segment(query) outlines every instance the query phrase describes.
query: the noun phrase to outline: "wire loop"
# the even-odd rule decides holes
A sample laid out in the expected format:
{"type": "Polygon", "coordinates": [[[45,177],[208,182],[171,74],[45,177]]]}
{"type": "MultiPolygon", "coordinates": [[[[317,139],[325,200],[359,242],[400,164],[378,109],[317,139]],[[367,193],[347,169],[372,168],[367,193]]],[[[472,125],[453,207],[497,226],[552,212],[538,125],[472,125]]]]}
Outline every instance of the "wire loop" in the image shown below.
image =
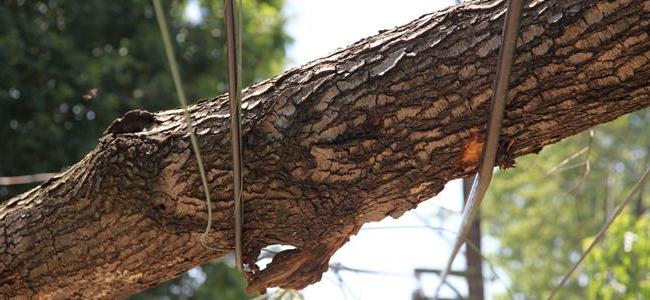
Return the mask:
{"type": "MultiPolygon", "coordinates": [[[[153,0],[156,17],[160,30],[166,55],[179,101],[184,115],[184,118],[197,164],[206,200],[207,212],[207,222],[206,227],[200,239],[200,243],[206,248],[215,251],[229,251],[233,249],[219,248],[208,246],[206,240],[209,232],[212,226],[212,216],[211,197],[200,149],[192,124],[191,117],[187,109],[187,102],[182,82],[179,75],[178,66],[170,38],[167,24],[160,0],[153,0]]],[[[237,237],[238,228],[237,224],[235,229],[237,237]]],[[[237,201],[234,206],[237,207],[237,201]]]]}

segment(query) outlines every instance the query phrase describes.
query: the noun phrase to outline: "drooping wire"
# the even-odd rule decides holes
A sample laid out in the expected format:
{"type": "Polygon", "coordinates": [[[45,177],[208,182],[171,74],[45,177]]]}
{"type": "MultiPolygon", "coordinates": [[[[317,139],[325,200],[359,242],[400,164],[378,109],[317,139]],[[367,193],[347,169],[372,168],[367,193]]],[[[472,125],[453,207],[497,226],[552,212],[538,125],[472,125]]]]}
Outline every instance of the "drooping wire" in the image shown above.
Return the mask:
{"type": "Polygon", "coordinates": [[[241,4],[240,0],[225,0],[225,13],[228,71],[230,112],[230,123],[231,141],[233,160],[233,185],[235,232],[235,258],[237,267],[240,272],[243,271],[242,250],[243,208],[242,192],[243,180],[241,124],[241,28],[240,24],[241,18],[241,4]]]}
{"type": "Polygon", "coordinates": [[[611,225],[632,200],[635,194],[639,192],[648,178],[650,173],[650,167],[647,169],[620,205],[616,209],[604,225],[597,234],[596,236],[578,260],[563,277],[560,282],[552,291],[547,300],[552,300],[559,291],[566,283],[572,274],[578,267],[595,246],[599,242],[603,239],[604,235],[611,225]]]}
{"type": "Polygon", "coordinates": [[[512,67],[514,60],[521,15],[523,10],[523,0],[509,0],[503,30],[503,36],[499,54],[496,79],[494,83],[494,94],[489,117],[485,142],[482,152],[482,157],[480,167],[471,189],[463,215],[460,229],[450,256],[435,292],[434,299],[438,297],[441,288],[444,284],[456,256],[467,238],[470,228],[478,212],[484,196],[491,181],[497,153],[507,95],[512,67]]]}
{"type": "Polygon", "coordinates": [[[207,245],[206,239],[212,225],[212,216],[211,199],[203,162],[196,136],[191,122],[191,117],[187,109],[187,103],[186,98],[180,77],[174,53],[173,47],[171,43],[165,17],[160,0],[153,0],[154,7],[157,20],[161,33],[166,55],[172,75],[175,87],[180,104],[182,108],[187,129],[190,136],[191,143],[198,167],[205,196],[208,215],[207,222],[205,230],[201,236],[200,241],[203,246],[211,250],[218,251],[229,251],[232,249],[216,248],[207,245]]]}
{"type": "Polygon", "coordinates": [[[46,181],[60,173],[39,173],[35,174],[16,176],[12,176],[0,177],[0,186],[18,185],[25,184],[29,184],[42,182],[46,181]]]}

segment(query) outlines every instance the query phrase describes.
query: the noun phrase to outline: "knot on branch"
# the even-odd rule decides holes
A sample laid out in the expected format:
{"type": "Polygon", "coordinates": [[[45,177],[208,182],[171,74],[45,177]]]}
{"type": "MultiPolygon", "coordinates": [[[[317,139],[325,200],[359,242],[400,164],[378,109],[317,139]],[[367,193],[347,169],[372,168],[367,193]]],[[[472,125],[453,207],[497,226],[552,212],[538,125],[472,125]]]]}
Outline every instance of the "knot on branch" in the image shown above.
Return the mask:
{"type": "Polygon", "coordinates": [[[145,110],[132,110],[127,112],[124,116],[113,121],[105,131],[103,135],[110,134],[117,134],[136,133],[145,130],[149,129],[160,122],[155,119],[155,117],[152,113],[145,110]]]}
{"type": "Polygon", "coordinates": [[[255,273],[246,273],[249,284],[247,292],[259,292],[263,293],[267,287],[271,287],[280,286],[284,288],[301,289],[312,283],[320,280],[323,273],[327,271],[328,267],[329,259],[332,254],[326,245],[319,245],[307,250],[293,249],[282,251],[275,255],[272,261],[265,269],[255,273]]]}
{"type": "Polygon", "coordinates": [[[284,250],[276,254],[266,268],[257,272],[257,266],[254,266],[256,272],[244,273],[249,283],[247,289],[247,293],[258,292],[263,293],[267,287],[280,287],[286,289],[295,289],[300,290],[313,283],[320,281],[322,274],[328,270],[330,258],[334,253],[337,250],[349,240],[349,233],[338,237],[325,240],[320,243],[308,248],[284,250]]]}

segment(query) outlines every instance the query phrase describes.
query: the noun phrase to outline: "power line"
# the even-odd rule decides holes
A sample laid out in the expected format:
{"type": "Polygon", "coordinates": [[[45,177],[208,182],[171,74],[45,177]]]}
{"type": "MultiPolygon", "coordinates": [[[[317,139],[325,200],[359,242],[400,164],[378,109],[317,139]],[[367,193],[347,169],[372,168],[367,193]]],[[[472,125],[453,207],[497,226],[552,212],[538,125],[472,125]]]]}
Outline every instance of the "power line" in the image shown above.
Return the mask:
{"type": "Polygon", "coordinates": [[[583,161],[570,166],[571,167],[565,167],[565,165],[569,163],[572,160],[578,157],[584,153],[588,152],[589,149],[587,145],[575,153],[565,159],[561,162],[550,169],[545,173],[545,176],[548,176],[552,174],[557,171],[561,171],[578,166],[582,166],[586,163],[583,161]]]}
{"type": "Polygon", "coordinates": [[[43,182],[58,174],[59,173],[39,173],[35,174],[16,176],[0,177],[0,186],[16,185],[36,183],[43,182]]]}
{"type": "Polygon", "coordinates": [[[242,183],[243,182],[242,165],[241,111],[241,28],[240,23],[241,17],[240,13],[241,4],[240,0],[225,0],[225,13],[227,52],[229,89],[230,121],[231,142],[233,158],[233,186],[235,229],[235,255],[237,267],[240,272],[243,270],[242,253],[242,226],[243,222],[242,183]]]}
{"type": "Polygon", "coordinates": [[[204,192],[205,193],[208,218],[205,230],[200,239],[203,246],[209,249],[217,251],[230,251],[230,249],[214,248],[207,245],[206,239],[212,225],[212,216],[211,199],[200,150],[194,130],[191,121],[191,117],[187,109],[187,102],[186,98],[180,77],[174,53],[173,47],[170,40],[168,29],[160,0],[153,0],[155,12],[161,34],[166,55],[170,68],[177,94],[184,116],[185,121],[198,167],[204,192]]]}
{"type": "Polygon", "coordinates": [[[563,277],[559,284],[553,289],[550,295],[547,299],[550,300],[554,298],[557,293],[566,283],[572,274],[596,245],[604,236],[606,232],[615,220],[632,200],[633,196],[640,191],[650,172],[650,166],[644,173],[639,180],[628,194],[624,200],[617,208],[597,234],[594,239],[583,253],[579,259],[569,270],[563,277]]]}
{"type": "MultiPolygon", "coordinates": [[[[482,254],[480,250],[475,243],[470,240],[466,240],[466,244],[471,249],[466,249],[466,251],[475,251],[488,266],[492,274],[491,280],[496,280],[501,283],[506,290],[511,299],[514,299],[514,295],[511,289],[503,279],[497,273],[495,265],[491,259],[482,254]]],[[[424,228],[429,229],[437,233],[447,233],[456,235],[458,232],[451,230],[445,228],[432,226],[423,217],[419,217],[421,221],[426,224],[418,227],[412,226],[404,227],[396,227],[392,228],[388,227],[383,227],[383,229],[389,229],[412,228],[424,228]]],[[[373,227],[367,229],[382,229],[382,227],[373,227]]],[[[454,275],[450,270],[449,275],[454,275]]],[[[443,300],[439,298],[438,300],[443,300]]]]}
{"type": "Polygon", "coordinates": [[[455,234],[456,232],[452,230],[443,227],[439,227],[426,225],[405,225],[403,226],[378,226],[364,227],[360,229],[360,231],[377,230],[390,230],[413,229],[424,229],[438,231],[446,232],[455,234]]]}
{"type": "Polygon", "coordinates": [[[466,239],[473,221],[479,210],[484,195],[490,183],[498,149],[498,144],[500,136],[512,66],[514,61],[520,20],[523,8],[523,0],[510,0],[508,3],[503,32],[502,44],[500,49],[496,79],[494,85],[494,94],[487,129],[487,135],[485,144],[483,148],[481,163],[478,173],[474,182],[464,211],[460,230],[449,258],[434,296],[437,297],[455,258],[466,239]]]}
{"type": "MultiPolygon", "coordinates": [[[[483,255],[481,253],[481,218],[479,210],[471,226],[467,236],[467,245],[474,244],[473,248],[466,247],[465,254],[466,269],[468,274],[465,278],[468,286],[468,298],[474,300],[484,300],[485,298],[484,282],[482,260],[483,255]]],[[[467,177],[462,179],[463,191],[463,199],[464,205],[468,198],[474,177],[467,177]]]]}

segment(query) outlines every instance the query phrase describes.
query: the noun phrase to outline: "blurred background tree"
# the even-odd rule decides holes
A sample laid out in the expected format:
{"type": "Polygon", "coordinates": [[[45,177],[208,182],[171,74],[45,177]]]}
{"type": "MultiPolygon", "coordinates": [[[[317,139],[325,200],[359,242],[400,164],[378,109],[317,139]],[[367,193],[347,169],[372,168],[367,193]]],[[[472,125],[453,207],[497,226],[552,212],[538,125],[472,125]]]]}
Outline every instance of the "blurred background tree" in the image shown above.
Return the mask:
{"type": "MultiPolygon", "coordinates": [[[[77,162],[96,145],[98,138],[111,121],[131,109],[140,108],[153,111],[177,107],[178,103],[165,57],[151,1],[147,0],[122,1],[4,0],[0,2],[0,99],[0,177],[60,171],[77,162]]],[[[179,65],[189,99],[209,98],[227,90],[225,44],[222,0],[165,1],[171,33],[176,43],[179,65]]],[[[248,0],[243,2],[243,79],[245,85],[267,78],[282,71],[285,60],[285,45],[291,41],[284,30],[286,18],[281,12],[284,0],[248,0]]],[[[236,271],[219,262],[197,268],[168,283],[156,287],[133,298],[188,299],[246,299],[243,280],[236,271]]],[[[0,187],[0,202],[35,185],[0,187]]]]}
{"type": "MultiPolygon", "coordinates": [[[[630,190],[650,163],[650,110],[644,110],[624,117],[544,149],[540,154],[517,159],[517,168],[497,172],[488,198],[483,208],[483,220],[488,234],[498,240],[498,246],[493,258],[507,271],[514,293],[527,299],[544,299],[568,269],[581,255],[585,241],[596,234],[607,218],[630,190]]],[[[559,295],[558,299],[648,299],[650,292],[650,252],[648,248],[648,214],[650,190],[646,186],[609,232],[604,242],[596,247],[595,252],[575,274],[559,295]]]]}
{"type": "MultiPolygon", "coordinates": [[[[595,248],[585,260],[585,269],[587,273],[593,276],[589,281],[586,291],[589,299],[601,299],[605,300],[618,299],[627,299],[631,300],[642,299],[650,299],[650,218],[640,216],[633,214],[627,214],[619,217],[612,225],[609,236],[604,242],[604,246],[595,248]]],[[[585,240],[585,247],[591,242],[592,238],[585,240]]]]}
{"type": "MultiPolygon", "coordinates": [[[[104,1],[38,1],[4,0],[0,8],[0,79],[0,152],[4,156],[0,165],[0,176],[11,176],[45,172],[57,172],[76,162],[95,146],[97,139],[110,122],[130,109],[139,108],[155,111],[172,108],[178,105],[162,47],[161,39],[150,0],[141,0],[124,2],[104,1]]],[[[222,0],[192,0],[188,1],[165,1],[172,34],[175,38],[180,68],[189,99],[195,100],[214,96],[227,91],[222,0]],[[190,15],[188,6],[193,6],[195,13],[190,15]]],[[[243,57],[244,81],[246,85],[282,72],[285,56],[285,44],[291,40],[284,32],[285,18],[281,13],[282,0],[245,1],[244,14],[244,49],[243,57]]],[[[6,199],[17,192],[4,187],[0,193],[0,199],[6,199]]]]}

